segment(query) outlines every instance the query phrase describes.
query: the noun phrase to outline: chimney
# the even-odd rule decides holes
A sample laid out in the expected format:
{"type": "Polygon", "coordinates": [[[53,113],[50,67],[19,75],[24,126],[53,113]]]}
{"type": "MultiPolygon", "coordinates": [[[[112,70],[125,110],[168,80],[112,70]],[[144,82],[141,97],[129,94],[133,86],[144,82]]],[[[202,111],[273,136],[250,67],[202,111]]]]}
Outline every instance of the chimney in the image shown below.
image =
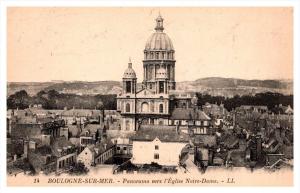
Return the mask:
{"type": "Polygon", "coordinates": [[[96,153],[97,155],[99,152],[99,148],[96,148],[95,146],[94,150],[96,153]]]}
{"type": "Polygon", "coordinates": [[[58,148],[57,151],[60,157],[62,154],[62,149],[60,148],[58,148]]]}
{"type": "Polygon", "coordinates": [[[14,154],[13,159],[14,162],[17,161],[17,154],[14,154]]]}
{"type": "Polygon", "coordinates": [[[41,135],[41,137],[42,145],[46,145],[49,146],[50,144],[50,135],[41,135]]]}
{"type": "Polygon", "coordinates": [[[104,150],[108,149],[107,148],[107,144],[105,142],[104,146],[104,150]]]}
{"type": "Polygon", "coordinates": [[[31,150],[35,150],[36,148],[36,142],[32,141],[29,141],[29,149],[31,150]]]}
{"type": "Polygon", "coordinates": [[[23,153],[24,158],[28,158],[28,153],[29,145],[29,141],[25,140],[24,143],[24,155],[23,153]]]}
{"type": "Polygon", "coordinates": [[[176,124],[176,133],[179,134],[180,133],[179,124],[176,124]]]}

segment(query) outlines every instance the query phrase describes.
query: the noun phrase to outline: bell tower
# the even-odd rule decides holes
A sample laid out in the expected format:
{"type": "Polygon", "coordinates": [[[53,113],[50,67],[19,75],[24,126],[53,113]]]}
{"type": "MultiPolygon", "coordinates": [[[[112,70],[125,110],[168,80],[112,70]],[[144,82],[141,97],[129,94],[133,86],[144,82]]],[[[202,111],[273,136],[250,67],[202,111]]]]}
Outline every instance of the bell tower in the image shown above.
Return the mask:
{"type": "Polygon", "coordinates": [[[136,84],[137,80],[135,72],[132,67],[132,63],[130,58],[129,57],[128,67],[125,71],[123,77],[123,94],[129,94],[131,95],[136,93],[136,84]]]}

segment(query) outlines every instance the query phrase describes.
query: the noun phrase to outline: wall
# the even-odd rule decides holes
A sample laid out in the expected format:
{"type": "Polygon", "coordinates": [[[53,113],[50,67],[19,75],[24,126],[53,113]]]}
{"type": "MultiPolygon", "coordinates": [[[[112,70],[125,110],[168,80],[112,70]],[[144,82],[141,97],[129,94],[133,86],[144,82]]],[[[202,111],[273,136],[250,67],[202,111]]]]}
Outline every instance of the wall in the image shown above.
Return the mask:
{"type": "Polygon", "coordinates": [[[155,140],[147,142],[148,141],[133,141],[133,148],[132,150],[133,156],[131,160],[133,164],[151,164],[151,162],[155,162],[161,165],[168,166],[177,166],[179,163],[179,158],[181,151],[187,143],[169,142],[162,142],[158,139],[155,139],[155,140]],[[160,154],[159,155],[159,159],[154,159],[154,154],[156,153],[160,154]],[[155,151],[155,145],[158,145],[159,149],[155,151]],[[147,154],[144,153],[147,152],[147,154]]]}
{"type": "Polygon", "coordinates": [[[92,152],[91,152],[89,148],[86,147],[78,156],[77,158],[77,162],[80,162],[83,163],[88,169],[94,161],[94,157],[92,152]]]}

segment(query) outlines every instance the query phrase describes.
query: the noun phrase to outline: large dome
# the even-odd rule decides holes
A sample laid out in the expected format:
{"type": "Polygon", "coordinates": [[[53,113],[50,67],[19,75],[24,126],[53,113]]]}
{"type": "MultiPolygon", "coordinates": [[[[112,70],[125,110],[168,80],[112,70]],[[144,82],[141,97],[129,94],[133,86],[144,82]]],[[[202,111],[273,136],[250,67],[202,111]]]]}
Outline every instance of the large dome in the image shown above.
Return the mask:
{"type": "Polygon", "coordinates": [[[173,45],[171,40],[166,33],[162,32],[156,32],[151,35],[146,44],[145,49],[146,51],[155,50],[161,50],[170,51],[174,50],[173,45]]]}
{"type": "Polygon", "coordinates": [[[163,32],[164,29],[163,24],[163,19],[160,14],[159,15],[156,19],[156,25],[155,30],[156,32],[152,34],[146,43],[145,50],[146,51],[174,51],[173,45],[171,40],[166,33],[163,32]]]}

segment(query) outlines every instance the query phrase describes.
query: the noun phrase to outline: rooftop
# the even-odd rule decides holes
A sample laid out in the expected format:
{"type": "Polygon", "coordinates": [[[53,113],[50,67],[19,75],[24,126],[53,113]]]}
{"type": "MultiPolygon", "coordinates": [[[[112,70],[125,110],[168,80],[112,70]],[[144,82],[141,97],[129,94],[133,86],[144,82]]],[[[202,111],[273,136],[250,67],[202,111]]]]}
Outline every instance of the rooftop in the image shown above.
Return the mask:
{"type": "Polygon", "coordinates": [[[202,111],[198,109],[190,108],[175,108],[172,113],[170,119],[175,120],[210,120],[210,117],[207,115],[202,111]]]}
{"type": "Polygon", "coordinates": [[[163,142],[178,142],[185,143],[189,142],[189,137],[187,134],[178,132],[176,131],[175,127],[173,128],[160,128],[144,129],[142,128],[138,131],[136,133],[132,138],[133,141],[152,141],[156,138],[163,142]]]}

